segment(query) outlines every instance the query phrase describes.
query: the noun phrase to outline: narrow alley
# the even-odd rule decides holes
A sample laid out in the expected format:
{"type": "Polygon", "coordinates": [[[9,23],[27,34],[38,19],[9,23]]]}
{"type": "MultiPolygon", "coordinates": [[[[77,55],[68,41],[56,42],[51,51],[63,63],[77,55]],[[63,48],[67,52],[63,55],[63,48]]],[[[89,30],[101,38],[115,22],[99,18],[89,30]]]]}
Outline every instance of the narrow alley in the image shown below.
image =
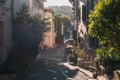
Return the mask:
{"type": "Polygon", "coordinates": [[[120,80],[120,0],[0,0],[0,80],[120,80]]]}
{"type": "Polygon", "coordinates": [[[73,67],[67,67],[71,64],[69,64],[64,62],[64,46],[60,46],[55,48],[49,49],[48,50],[41,52],[43,53],[39,53],[37,57],[36,58],[36,59],[31,66],[27,71],[25,78],[25,80],[87,80],[91,78],[87,76],[83,73],[78,70],[79,69],[71,65],[73,67]],[[66,66],[67,64],[68,66],[66,66]]]}

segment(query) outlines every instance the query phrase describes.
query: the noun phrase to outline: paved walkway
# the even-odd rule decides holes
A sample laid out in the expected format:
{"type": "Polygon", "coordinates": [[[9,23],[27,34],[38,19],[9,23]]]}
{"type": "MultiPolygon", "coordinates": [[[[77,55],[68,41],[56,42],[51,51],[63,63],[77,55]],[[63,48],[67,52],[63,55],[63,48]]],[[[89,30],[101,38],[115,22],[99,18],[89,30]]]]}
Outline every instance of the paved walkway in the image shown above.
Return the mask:
{"type": "Polygon", "coordinates": [[[88,76],[92,78],[93,73],[92,73],[89,71],[85,69],[81,68],[77,66],[70,65],[69,63],[63,63],[64,65],[73,70],[76,69],[77,69],[82,72],[88,76]]]}
{"type": "MultiPolygon", "coordinates": [[[[70,69],[73,70],[77,69],[82,72],[88,76],[92,78],[93,77],[93,73],[85,69],[81,68],[77,66],[70,65],[69,63],[62,63],[70,69]]],[[[106,80],[105,77],[101,76],[98,76],[97,79],[87,79],[90,80],[106,80]]]]}
{"type": "Polygon", "coordinates": [[[60,63],[65,66],[63,67],[65,68],[61,68],[58,70],[62,71],[62,73],[67,79],[68,80],[105,80],[103,76],[99,76],[97,79],[93,79],[92,76],[93,74],[89,71],[85,69],[81,68],[77,66],[74,66],[68,63],[63,62],[64,54],[64,46],[61,46],[54,48],[46,50],[47,51],[44,51],[37,56],[36,61],[40,61],[38,60],[44,59],[45,60],[45,64],[48,64],[49,62],[50,61],[55,62],[56,60],[56,63],[60,63]],[[68,76],[70,72],[71,74],[72,72],[71,71],[75,71],[77,70],[76,75],[73,77],[69,78],[69,76],[68,76]],[[69,69],[70,71],[69,73],[68,73],[69,69]]]}
{"type": "Polygon", "coordinates": [[[42,52],[41,54],[40,52],[36,59],[38,60],[39,59],[44,59],[57,60],[63,60],[64,52],[64,46],[58,46],[60,47],[52,48],[42,52]]]}

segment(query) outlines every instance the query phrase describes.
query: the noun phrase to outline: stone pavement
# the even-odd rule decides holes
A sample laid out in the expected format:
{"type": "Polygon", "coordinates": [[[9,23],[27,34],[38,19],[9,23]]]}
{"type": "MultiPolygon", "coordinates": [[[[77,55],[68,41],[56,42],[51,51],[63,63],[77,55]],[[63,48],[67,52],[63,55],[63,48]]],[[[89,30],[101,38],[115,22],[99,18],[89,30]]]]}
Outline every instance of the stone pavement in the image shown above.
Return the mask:
{"type": "Polygon", "coordinates": [[[92,78],[92,79],[87,79],[90,80],[106,80],[104,76],[98,76],[97,79],[93,79],[93,76],[92,77],[93,73],[85,69],[81,68],[77,66],[70,65],[69,63],[63,63],[64,65],[73,70],[76,69],[77,69],[82,72],[88,76],[92,78]]]}
{"type": "Polygon", "coordinates": [[[36,59],[44,59],[57,60],[63,60],[64,52],[64,46],[62,44],[61,46],[54,48],[52,48],[42,52],[41,54],[40,52],[36,59]]]}
{"type": "MultiPolygon", "coordinates": [[[[56,60],[61,62],[63,60],[64,54],[64,46],[59,46],[61,47],[57,47],[55,48],[49,49],[41,53],[37,56],[36,60],[43,59],[47,59],[48,61],[51,60],[56,60]]],[[[81,68],[77,66],[70,65],[69,63],[63,63],[63,65],[64,65],[72,70],[77,69],[81,72],[90,77],[91,78],[87,80],[107,80],[102,76],[98,76],[97,79],[93,79],[92,74],[93,76],[93,73],[85,69],[81,68]]]]}
{"type": "Polygon", "coordinates": [[[77,66],[70,65],[69,63],[63,63],[64,65],[71,69],[77,69],[82,72],[88,76],[92,78],[92,76],[93,74],[89,71],[85,69],[81,68],[77,66]]]}
{"type": "Polygon", "coordinates": [[[90,78],[91,77],[87,76],[83,73],[78,70],[75,70],[71,68],[70,69],[67,67],[63,65],[63,60],[62,62],[63,56],[64,56],[62,52],[64,49],[60,47],[53,49],[49,49],[38,55],[36,60],[31,66],[28,70],[28,72],[26,72],[26,75],[25,80],[86,80],[90,78]],[[58,63],[53,63],[56,62],[58,63]]]}

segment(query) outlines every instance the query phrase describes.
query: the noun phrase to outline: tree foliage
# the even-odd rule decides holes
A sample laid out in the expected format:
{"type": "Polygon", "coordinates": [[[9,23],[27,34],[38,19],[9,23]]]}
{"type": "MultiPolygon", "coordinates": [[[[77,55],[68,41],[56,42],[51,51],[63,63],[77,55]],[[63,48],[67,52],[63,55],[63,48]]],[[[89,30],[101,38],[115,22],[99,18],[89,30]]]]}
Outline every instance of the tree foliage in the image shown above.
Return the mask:
{"type": "Polygon", "coordinates": [[[40,16],[30,16],[29,11],[29,9],[27,5],[23,4],[20,8],[18,12],[16,12],[16,16],[14,20],[14,35],[15,45],[17,45],[17,48],[22,51],[22,50],[25,51],[35,52],[38,51],[38,45],[43,39],[44,34],[43,33],[47,30],[45,26],[46,26],[46,25],[45,21],[40,18],[40,16]]]}
{"type": "Polygon", "coordinates": [[[109,45],[109,48],[114,48],[114,51],[120,52],[120,33],[119,35],[120,31],[120,8],[119,10],[120,6],[120,0],[99,0],[97,5],[95,7],[94,12],[93,10],[89,16],[89,22],[90,20],[89,29],[89,34],[94,37],[97,37],[100,41],[101,44],[106,45],[107,48],[109,45]]]}
{"type": "Polygon", "coordinates": [[[62,28],[62,24],[60,16],[55,16],[54,21],[55,26],[56,30],[55,28],[56,32],[56,43],[62,43],[63,41],[62,28]]]}
{"type": "Polygon", "coordinates": [[[13,25],[12,29],[13,29],[14,46],[12,46],[12,48],[14,47],[13,51],[10,52],[13,53],[8,56],[9,57],[6,62],[2,67],[1,65],[1,70],[5,73],[12,73],[10,72],[17,74],[16,78],[19,80],[23,80],[23,72],[24,74],[26,70],[29,66],[33,60],[36,56],[38,52],[38,45],[43,38],[43,32],[46,31],[46,27],[45,26],[46,24],[43,19],[42,21],[41,18],[38,16],[34,17],[36,16],[30,16],[28,6],[25,4],[24,3],[16,13],[14,16],[15,16],[13,25]]]}
{"type": "Polygon", "coordinates": [[[66,16],[55,16],[54,21],[57,33],[55,34],[57,35],[56,38],[56,42],[58,43],[62,43],[63,41],[63,36],[67,34],[68,35],[69,34],[68,29],[70,29],[71,26],[70,17],[66,16]],[[62,31],[62,26],[64,26],[63,30],[63,34],[62,31]]]}
{"type": "Polygon", "coordinates": [[[88,25],[89,29],[88,28],[89,34],[93,37],[97,37],[99,39],[100,43],[103,46],[99,48],[101,49],[97,49],[96,52],[99,56],[101,61],[102,61],[105,68],[105,73],[109,74],[111,77],[113,72],[114,71],[118,69],[120,69],[120,62],[119,64],[120,58],[120,33],[119,35],[120,31],[120,8],[119,10],[120,6],[120,0],[99,0],[97,5],[95,6],[94,10],[89,16],[90,24],[88,25]]]}
{"type": "Polygon", "coordinates": [[[68,16],[61,16],[61,19],[63,23],[64,27],[64,34],[67,34],[68,32],[68,28],[69,30],[71,26],[70,17],[68,16]]]}

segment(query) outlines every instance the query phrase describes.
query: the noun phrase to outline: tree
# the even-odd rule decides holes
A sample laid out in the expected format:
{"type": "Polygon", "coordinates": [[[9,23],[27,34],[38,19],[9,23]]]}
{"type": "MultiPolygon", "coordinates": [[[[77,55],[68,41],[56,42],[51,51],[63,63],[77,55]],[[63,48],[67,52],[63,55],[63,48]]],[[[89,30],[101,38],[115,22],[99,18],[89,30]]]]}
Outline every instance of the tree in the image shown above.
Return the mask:
{"type": "Polygon", "coordinates": [[[109,48],[113,48],[111,49],[115,51],[113,52],[120,53],[120,33],[119,35],[120,31],[120,8],[119,10],[120,6],[120,0],[99,0],[97,5],[95,7],[94,12],[93,10],[89,16],[89,22],[90,20],[89,29],[89,34],[94,37],[96,37],[100,40],[100,44],[104,45],[109,48]]]}
{"type": "Polygon", "coordinates": [[[104,58],[103,63],[105,68],[105,72],[111,76],[112,76],[113,71],[119,69],[120,69],[120,62],[119,64],[120,58],[120,8],[119,10],[120,6],[120,0],[99,0],[97,5],[95,6],[94,11],[91,12],[89,16],[89,18],[90,24],[88,25],[89,29],[88,30],[89,34],[93,37],[97,37],[99,39],[100,43],[102,46],[102,48],[101,49],[97,49],[96,52],[98,54],[99,54],[101,59],[104,58]]]}
{"type": "Polygon", "coordinates": [[[55,26],[57,33],[56,42],[59,43],[63,43],[63,39],[64,35],[69,35],[70,33],[68,31],[71,27],[70,17],[69,16],[65,16],[61,15],[59,16],[55,16],[54,20],[55,26]],[[63,34],[62,31],[62,26],[64,26],[63,30],[63,34]]]}
{"type": "Polygon", "coordinates": [[[67,34],[68,33],[68,29],[72,28],[71,27],[70,17],[68,16],[61,16],[61,19],[63,23],[64,27],[64,33],[67,34]]]}
{"type": "Polygon", "coordinates": [[[56,43],[62,43],[63,41],[62,28],[62,24],[60,16],[55,16],[54,21],[56,34],[56,43]]]}
{"type": "Polygon", "coordinates": [[[17,49],[21,51],[33,53],[38,53],[38,47],[39,43],[43,40],[44,32],[48,29],[45,27],[46,25],[45,21],[40,19],[40,16],[30,16],[29,11],[29,9],[27,5],[25,4],[23,4],[20,8],[18,12],[16,12],[16,16],[14,20],[14,35],[15,45],[17,45],[17,49]]]}

